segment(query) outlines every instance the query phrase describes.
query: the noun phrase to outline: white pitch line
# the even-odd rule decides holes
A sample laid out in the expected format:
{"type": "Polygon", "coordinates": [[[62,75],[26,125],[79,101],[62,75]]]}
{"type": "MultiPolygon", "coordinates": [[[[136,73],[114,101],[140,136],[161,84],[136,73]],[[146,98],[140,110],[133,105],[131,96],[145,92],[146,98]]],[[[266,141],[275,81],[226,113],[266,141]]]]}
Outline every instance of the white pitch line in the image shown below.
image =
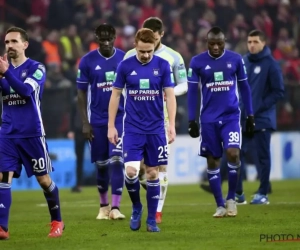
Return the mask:
{"type": "MultiPolygon", "coordinates": [[[[66,207],[99,207],[99,205],[96,200],[86,200],[88,201],[83,201],[65,202],[61,202],[61,206],[66,207]]],[[[192,206],[213,206],[216,204],[214,203],[189,203],[187,204],[165,204],[165,206],[170,207],[175,207],[179,206],[183,207],[192,206]]],[[[300,205],[300,202],[270,202],[269,206],[272,205],[300,205]]],[[[41,204],[36,204],[36,206],[41,207],[46,207],[48,206],[47,203],[39,203],[41,204]]],[[[120,206],[125,207],[130,207],[133,205],[129,204],[123,204],[120,206]]],[[[246,206],[244,205],[238,205],[241,206],[246,206]]]]}

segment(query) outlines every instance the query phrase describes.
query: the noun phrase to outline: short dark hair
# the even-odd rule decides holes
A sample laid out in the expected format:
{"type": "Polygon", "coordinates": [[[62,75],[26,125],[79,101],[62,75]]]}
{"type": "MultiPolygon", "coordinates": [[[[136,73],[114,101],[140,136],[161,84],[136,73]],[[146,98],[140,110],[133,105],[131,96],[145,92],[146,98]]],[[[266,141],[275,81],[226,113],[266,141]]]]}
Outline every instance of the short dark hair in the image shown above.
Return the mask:
{"type": "Polygon", "coordinates": [[[109,35],[116,36],[116,32],[115,28],[112,25],[105,23],[101,24],[95,29],[95,34],[97,38],[99,38],[101,34],[101,32],[107,32],[109,35]]]}
{"type": "Polygon", "coordinates": [[[212,27],[209,31],[208,30],[207,36],[211,33],[215,35],[217,35],[221,33],[224,34],[223,30],[219,27],[217,26],[212,27]]]}
{"type": "Polygon", "coordinates": [[[142,28],[136,33],[135,40],[135,44],[136,44],[140,41],[144,42],[145,43],[150,43],[155,44],[155,39],[154,32],[150,29],[146,28],[142,28]]]}
{"type": "Polygon", "coordinates": [[[147,28],[152,30],[154,32],[158,32],[160,35],[163,31],[163,23],[161,19],[157,17],[149,17],[149,18],[145,20],[143,24],[143,28],[147,28]]]}
{"type": "Polygon", "coordinates": [[[28,42],[29,41],[29,37],[27,33],[24,29],[17,27],[13,27],[9,28],[6,32],[6,34],[13,32],[17,32],[20,33],[21,38],[24,43],[24,41],[28,42]]]}
{"type": "Polygon", "coordinates": [[[266,36],[264,32],[260,30],[255,30],[257,29],[250,31],[248,35],[248,37],[252,37],[257,36],[259,37],[261,41],[266,41],[266,36]]]}

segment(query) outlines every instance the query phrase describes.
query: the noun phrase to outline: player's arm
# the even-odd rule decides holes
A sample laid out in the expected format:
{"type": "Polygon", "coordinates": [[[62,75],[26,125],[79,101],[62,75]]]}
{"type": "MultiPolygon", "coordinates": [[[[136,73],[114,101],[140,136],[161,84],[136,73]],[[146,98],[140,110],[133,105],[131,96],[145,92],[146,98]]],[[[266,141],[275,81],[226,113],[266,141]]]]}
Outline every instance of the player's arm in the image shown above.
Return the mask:
{"type": "Polygon", "coordinates": [[[89,121],[87,110],[87,92],[89,84],[89,69],[85,58],[82,58],[80,62],[78,70],[76,84],[77,82],[77,99],[79,112],[82,120],[82,124],[83,126],[82,131],[84,135],[88,140],[92,140],[93,138],[92,128],[89,121]]]}
{"type": "Polygon", "coordinates": [[[166,102],[169,119],[169,127],[170,125],[175,127],[176,108],[177,107],[176,100],[175,96],[174,89],[173,87],[168,87],[164,89],[164,90],[166,97],[166,102]]]}
{"type": "Polygon", "coordinates": [[[277,62],[273,62],[270,66],[270,70],[268,74],[268,79],[270,83],[269,89],[270,89],[267,94],[263,100],[262,106],[259,108],[259,112],[270,109],[273,105],[277,103],[277,101],[284,97],[284,85],[282,73],[278,63],[277,62]]]}
{"type": "Polygon", "coordinates": [[[78,106],[79,110],[82,120],[83,124],[88,123],[89,123],[88,115],[87,110],[87,92],[89,85],[89,70],[85,57],[81,59],[78,70],[76,82],[77,84],[77,92],[78,106]]]}
{"type": "Polygon", "coordinates": [[[29,69],[27,77],[24,81],[18,79],[14,74],[8,67],[8,62],[6,71],[4,71],[4,75],[9,85],[13,88],[16,93],[23,97],[30,96],[32,92],[36,90],[39,86],[44,84],[46,75],[45,71],[45,67],[41,64],[35,64],[29,69]]]}
{"type": "Polygon", "coordinates": [[[239,85],[240,91],[245,108],[247,116],[253,116],[252,99],[250,87],[248,83],[247,76],[246,68],[244,64],[244,62],[242,58],[241,57],[238,61],[237,66],[237,71],[236,75],[237,77],[237,81],[239,85]]]}
{"type": "Polygon", "coordinates": [[[183,83],[182,83],[175,86],[174,90],[175,96],[180,96],[186,94],[188,90],[188,86],[187,82],[183,83]]]}
{"type": "Polygon", "coordinates": [[[162,79],[163,83],[163,85],[166,101],[166,105],[169,119],[168,132],[168,136],[169,142],[167,143],[171,143],[175,140],[176,134],[175,128],[176,108],[177,108],[176,99],[174,92],[174,84],[173,73],[171,72],[169,63],[166,60],[163,65],[164,71],[162,79]]]}
{"type": "Polygon", "coordinates": [[[175,80],[176,85],[174,89],[175,96],[180,96],[186,94],[188,89],[187,79],[187,75],[185,66],[184,61],[182,57],[179,53],[176,53],[176,59],[173,68],[173,72],[175,80]]]}
{"type": "Polygon", "coordinates": [[[108,127],[115,127],[115,121],[119,105],[120,101],[120,99],[122,92],[123,89],[118,88],[114,87],[113,87],[111,96],[109,104],[109,114],[108,127]]]}
{"type": "Polygon", "coordinates": [[[125,85],[125,75],[123,72],[123,66],[122,61],[118,66],[115,77],[115,82],[114,80],[112,92],[109,104],[108,113],[108,138],[110,142],[116,145],[118,141],[118,135],[117,131],[115,127],[115,122],[118,109],[119,108],[120,98],[122,94],[123,89],[125,85]]]}
{"type": "Polygon", "coordinates": [[[197,69],[196,65],[195,60],[196,59],[192,58],[189,68],[188,73],[188,92],[187,90],[188,98],[188,110],[189,130],[188,130],[190,137],[195,138],[199,136],[199,129],[198,125],[196,121],[196,113],[198,101],[198,86],[200,81],[200,77],[197,73],[197,69]]]}
{"type": "Polygon", "coordinates": [[[248,137],[253,137],[254,135],[255,123],[254,119],[252,103],[252,99],[250,87],[247,80],[247,74],[243,59],[241,58],[240,58],[237,65],[237,73],[236,73],[240,91],[242,98],[243,103],[246,111],[247,116],[246,123],[246,133],[248,137]]]}

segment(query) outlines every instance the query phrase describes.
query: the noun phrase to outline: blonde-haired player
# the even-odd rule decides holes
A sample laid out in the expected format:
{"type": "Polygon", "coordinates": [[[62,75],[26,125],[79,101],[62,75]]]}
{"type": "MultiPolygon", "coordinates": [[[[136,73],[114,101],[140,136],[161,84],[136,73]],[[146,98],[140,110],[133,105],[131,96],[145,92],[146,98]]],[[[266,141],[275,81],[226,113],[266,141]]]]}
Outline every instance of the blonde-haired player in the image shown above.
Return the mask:
{"type": "MultiPolygon", "coordinates": [[[[172,70],[174,79],[176,85],[174,89],[175,95],[178,96],[185,94],[187,91],[187,77],[186,70],[182,56],[177,52],[161,43],[161,39],[164,35],[163,26],[163,21],[156,17],[150,17],[143,22],[143,28],[147,28],[152,30],[154,32],[156,41],[154,54],[168,61],[172,70]]],[[[167,169],[167,165],[160,165],[159,168],[159,176],[161,189],[159,202],[156,215],[156,222],[161,224],[162,218],[162,211],[164,203],[166,196],[168,184],[167,169]]],[[[140,182],[142,186],[146,189],[146,179],[143,162],[141,162],[140,175],[140,182]]],[[[167,111],[166,107],[166,103],[164,103],[165,126],[167,130],[169,120],[167,111]]],[[[132,49],[126,53],[124,59],[136,55],[136,50],[132,49]]],[[[168,145],[168,154],[170,154],[170,145],[168,145]]]]}

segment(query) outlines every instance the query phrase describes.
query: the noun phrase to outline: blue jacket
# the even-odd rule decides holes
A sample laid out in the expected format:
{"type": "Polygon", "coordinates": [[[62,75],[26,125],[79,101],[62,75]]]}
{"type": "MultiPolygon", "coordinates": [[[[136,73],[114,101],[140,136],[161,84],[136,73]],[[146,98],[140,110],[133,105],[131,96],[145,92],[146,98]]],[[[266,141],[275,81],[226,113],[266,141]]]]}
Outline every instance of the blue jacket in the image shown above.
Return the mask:
{"type": "MultiPolygon", "coordinates": [[[[279,99],[283,98],[284,94],[284,86],[282,73],[279,65],[272,56],[269,48],[266,45],[263,50],[256,54],[251,54],[249,53],[244,56],[244,60],[247,72],[249,85],[251,90],[253,110],[255,119],[255,130],[268,129],[276,130],[276,104],[279,99]]],[[[246,117],[244,108],[242,108],[242,120],[243,130],[245,127],[245,123],[246,117]]]]}

